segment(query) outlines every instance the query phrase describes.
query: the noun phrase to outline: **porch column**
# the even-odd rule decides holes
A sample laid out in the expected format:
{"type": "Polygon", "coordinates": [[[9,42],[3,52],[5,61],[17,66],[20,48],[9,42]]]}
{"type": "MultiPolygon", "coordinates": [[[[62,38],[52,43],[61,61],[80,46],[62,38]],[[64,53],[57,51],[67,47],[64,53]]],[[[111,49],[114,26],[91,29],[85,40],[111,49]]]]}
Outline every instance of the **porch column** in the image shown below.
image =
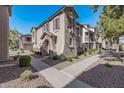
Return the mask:
{"type": "Polygon", "coordinates": [[[9,19],[8,6],[5,6],[1,5],[0,8],[0,61],[7,61],[8,57],[8,33],[9,25],[8,21],[9,19]]]}

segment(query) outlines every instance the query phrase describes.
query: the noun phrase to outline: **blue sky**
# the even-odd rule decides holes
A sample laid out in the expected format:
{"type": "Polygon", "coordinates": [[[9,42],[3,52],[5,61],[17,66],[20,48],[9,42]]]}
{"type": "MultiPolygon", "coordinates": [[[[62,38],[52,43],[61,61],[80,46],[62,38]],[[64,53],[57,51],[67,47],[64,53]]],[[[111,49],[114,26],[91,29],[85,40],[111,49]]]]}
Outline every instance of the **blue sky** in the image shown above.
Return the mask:
{"type": "MultiPolygon", "coordinates": [[[[38,5],[40,6],[36,5],[14,5],[12,9],[12,17],[10,17],[10,28],[15,28],[20,32],[24,34],[29,34],[32,26],[37,26],[58,10],[64,6],[62,5],[38,5]]],[[[99,16],[102,11],[102,8],[98,11],[95,13],[92,12],[91,6],[85,5],[75,5],[74,7],[79,16],[80,17],[76,20],[79,22],[85,24],[90,24],[92,26],[96,26],[96,23],[98,19],[99,21],[99,16]]]]}

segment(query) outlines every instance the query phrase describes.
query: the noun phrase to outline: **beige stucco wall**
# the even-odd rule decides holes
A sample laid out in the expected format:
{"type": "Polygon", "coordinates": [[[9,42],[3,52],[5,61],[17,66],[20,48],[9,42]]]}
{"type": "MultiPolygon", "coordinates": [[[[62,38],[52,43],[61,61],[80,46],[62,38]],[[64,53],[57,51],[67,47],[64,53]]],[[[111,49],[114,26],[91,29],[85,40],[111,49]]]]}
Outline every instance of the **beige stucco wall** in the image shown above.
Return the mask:
{"type": "MultiPolygon", "coordinates": [[[[49,21],[49,32],[50,32],[57,36],[56,49],[56,53],[59,55],[63,53],[64,47],[64,36],[65,24],[64,19],[65,13],[61,13],[63,14],[59,15],[53,19],[53,20],[49,21]],[[60,18],[60,29],[58,30],[53,30],[53,21],[55,19],[57,18],[60,18]]],[[[37,48],[38,50],[39,53],[40,51],[40,47],[41,47],[44,40],[45,39],[41,39],[41,37],[44,31],[43,30],[43,26],[41,27],[36,31],[37,37],[37,43],[35,44],[33,44],[33,48],[37,48]]],[[[53,50],[53,47],[51,43],[50,44],[49,49],[52,50],[53,50]]],[[[33,40],[34,42],[34,39],[33,40]]]]}
{"type": "MultiPolygon", "coordinates": [[[[56,16],[60,18],[60,30],[56,31],[58,30],[55,30],[56,33],[55,33],[57,37],[56,50],[57,54],[59,55],[63,54],[64,50],[65,38],[65,13],[60,14],[62,15],[56,16]]],[[[53,24],[51,25],[52,27],[53,29],[53,24]]],[[[53,21],[53,20],[52,19],[52,21],[53,21]]]]}
{"type": "Polygon", "coordinates": [[[0,61],[6,61],[8,58],[8,35],[9,23],[8,19],[9,21],[9,17],[8,6],[2,6],[1,4],[0,9],[0,61]]]}
{"type": "Polygon", "coordinates": [[[83,35],[82,39],[82,43],[86,43],[89,42],[85,39],[86,35],[85,33],[89,31],[85,28],[82,28],[82,35],[83,33],[82,37],[83,35]]]}
{"type": "MultiPolygon", "coordinates": [[[[51,20],[49,22],[49,32],[50,32],[57,36],[56,49],[54,50],[52,45],[50,42],[49,48],[50,50],[56,52],[57,55],[72,56],[77,55],[76,38],[75,36],[74,38],[74,43],[73,41],[74,45],[74,49],[72,49],[67,45],[69,45],[69,41],[70,37],[71,37],[70,32],[67,31],[67,24],[66,13],[64,12],[62,13],[51,20]],[[57,18],[60,18],[60,29],[54,30],[53,29],[53,20],[57,18]]],[[[42,44],[44,40],[45,39],[41,39],[41,37],[44,31],[43,30],[43,26],[41,27],[36,31],[37,35],[37,43],[35,44],[33,44],[33,48],[37,48],[38,50],[39,52],[40,50],[40,46],[42,46],[42,44]]],[[[45,36],[44,38],[46,38],[45,36]]],[[[76,23],[75,24],[76,26],[76,23]]]]}
{"type": "Polygon", "coordinates": [[[37,34],[36,29],[32,29],[32,34],[31,32],[32,36],[32,43],[33,45],[32,44],[33,51],[38,52],[37,43],[37,34]],[[33,34],[34,34],[34,35],[33,36],[33,34]]]}
{"type": "MultiPolygon", "coordinates": [[[[65,34],[64,41],[65,41],[64,44],[64,48],[63,55],[67,57],[70,57],[78,55],[77,54],[77,50],[76,39],[76,35],[75,37],[76,34],[76,30],[75,32],[76,28],[75,27],[75,31],[74,29],[73,43],[73,47],[70,47],[69,44],[70,40],[69,42],[70,38],[72,38],[72,36],[68,30],[67,23],[67,15],[70,15],[74,17],[74,16],[68,9],[66,12],[65,18],[64,16],[65,20],[64,18],[65,25],[64,36],[65,34]]],[[[75,26],[76,27],[76,17],[75,20],[75,24],[74,22],[75,26]]]]}

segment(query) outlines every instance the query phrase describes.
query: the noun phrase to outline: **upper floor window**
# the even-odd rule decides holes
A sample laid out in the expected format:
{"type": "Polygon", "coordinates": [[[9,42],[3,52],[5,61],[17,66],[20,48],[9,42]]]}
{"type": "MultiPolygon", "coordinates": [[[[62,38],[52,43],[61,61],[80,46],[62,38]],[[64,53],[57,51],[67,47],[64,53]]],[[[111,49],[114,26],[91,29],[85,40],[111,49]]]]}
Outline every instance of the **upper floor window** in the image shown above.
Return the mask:
{"type": "Polygon", "coordinates": [[[26,41],[31,41],[31,38],[30,37],[26,37],[26,41]]]}
{"type": "Polygon", "coordinates": [[[80,27],[77,27],[76,30],[76,31],[78,35],[80,31],[80,27]]]}
{"type": "Polygon", "coordinates": [[[53,29],[60,29],[60,18],[58,18],[54,20],[53,23],[53,29]]]}
{"type": "Polygon", "coordinates": [[[85,32],[86,35],[88,35],[88,32],[85,32]]]}
{"type": "Polygon", "coordinates": [[[68,22],[67,20],[68,25],[67,23],[68,28],[74,28],[75,20],[73,17],[68,15],[67,18],[68,22]]]}
{"type": "Polygon", "coordinates": [[[44,28],[44,31],[49,31],[49,25],[50,24],[46,23],[43,28],[44,28]]]}
{"type": "Polygon", "coordinates": [[[73,41],[74,43],[73,38],[70,38],[69,41],[69,46],[72,47],[73,47],[73,41]]]}

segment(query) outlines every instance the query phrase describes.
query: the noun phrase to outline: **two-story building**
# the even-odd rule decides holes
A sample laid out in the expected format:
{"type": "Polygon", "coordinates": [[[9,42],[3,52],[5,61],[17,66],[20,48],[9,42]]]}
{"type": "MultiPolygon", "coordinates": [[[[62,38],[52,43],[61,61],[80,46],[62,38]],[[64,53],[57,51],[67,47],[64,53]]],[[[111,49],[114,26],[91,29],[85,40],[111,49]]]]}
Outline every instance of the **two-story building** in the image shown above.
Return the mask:
{"type": "Polygon", "coordinates": [[[24,34],[26,35],[21,35],[19,39],[19,48],[21,48],[25,50],[32,50],[32,36],[29,34],[24,34]]]}
{"type": "Polygon", "coordinates": [[[59,10],[51,16],[45,21],[38,26],[36,27],[32,27],[31,31],[32,33],[32,37],[33,49],[35,52],[39,52],[43,54],[41,55],[52,55],[50,56],[56,55],[60,55],[64,57],[76,56],[78,52],[78,51],[82,51],[87,50],[94,47],[94,29],[91,27],[86,26],[75,21],[79,17],[75,10],[73,6],[65,6],[59,10]]]}
{"type": "Polygon", "coordinates": [[[82,44],[84,51],[86,51],[90,49],[96,48],[96,42],[95,29],[89,25],[83,24],[84,27],[82,31],[83,34],[82,39],[83,37],[82,42],[83,46],[82,44]]]}

